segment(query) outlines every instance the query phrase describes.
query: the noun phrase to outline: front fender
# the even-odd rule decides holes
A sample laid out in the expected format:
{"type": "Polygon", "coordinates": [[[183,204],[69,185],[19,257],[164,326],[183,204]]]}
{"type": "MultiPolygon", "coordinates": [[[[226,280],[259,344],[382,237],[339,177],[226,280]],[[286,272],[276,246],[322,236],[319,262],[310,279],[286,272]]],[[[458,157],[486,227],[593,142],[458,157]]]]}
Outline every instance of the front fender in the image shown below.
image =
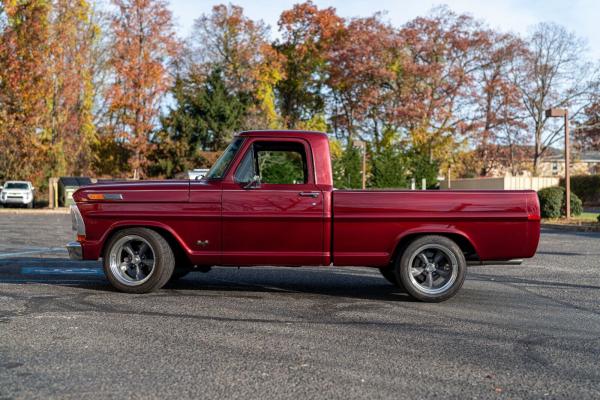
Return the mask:
{"type": "Polygon", "coordinates": [[[188,256],[191,254],[191,250],[173,228],[161,222],[148,220],[123,220],[114,222],[104,233],[98,241],[86,241],[82,243],[84,259],[89,260],[96,260],[103,257],[106,245],[114,233],[123,229],[137,227],[152,228],[166,232],[175,240],[188,256]]]}

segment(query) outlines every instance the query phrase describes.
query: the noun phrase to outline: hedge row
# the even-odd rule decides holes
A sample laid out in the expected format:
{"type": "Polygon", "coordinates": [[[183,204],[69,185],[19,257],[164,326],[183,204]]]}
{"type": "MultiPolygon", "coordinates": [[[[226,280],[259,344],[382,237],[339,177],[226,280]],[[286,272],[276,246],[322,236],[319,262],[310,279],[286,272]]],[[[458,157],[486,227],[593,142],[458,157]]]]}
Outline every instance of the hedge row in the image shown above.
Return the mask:
{"type": "MultiPolygon", "coordinates": [[[[585,205],[592,206],[600,205],[600,175],[578,175],[571,177],[571,191],[576,194],[582,200],[585,205]]],[[[560,181],[560,186],[565,187],[565,182],[563,177],[560,181]]]]}
{"type": "MultiPolygon", "coordinates": [[[[549,187],[539,191],[538,196],[540,203],[542,218],[558,218],[566,215],[566,209],[565,205],[566,195],[564,187],[549,187]]],[[[582,202],[575,193],[571,193],[571,216],[579,216],[583,211],[582,202]]]]}

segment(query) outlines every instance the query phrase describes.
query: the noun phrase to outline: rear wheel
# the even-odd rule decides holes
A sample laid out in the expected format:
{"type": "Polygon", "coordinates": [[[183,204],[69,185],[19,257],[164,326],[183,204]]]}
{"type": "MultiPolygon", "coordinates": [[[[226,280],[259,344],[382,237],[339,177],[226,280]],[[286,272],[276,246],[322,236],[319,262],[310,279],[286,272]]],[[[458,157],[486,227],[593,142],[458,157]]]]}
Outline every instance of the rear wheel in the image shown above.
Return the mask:
{"type": "Polygon", "coordinates": [[[416,299],[427,302],[440,302],[448,299],[455,295],[462,285],[466,275],[466,262],[463,252],[457,244],[447,237],[431,235],[421,237],[410,243],[396,263],[395,269],[400,281],[410,295],[416,299]]]}
{"type": "Polygon", "coordinates": [[[118,232],[110,239],[103,261],[105,274],[112,285],[119,290],[128,293],[145,293],[157,290],[165,285],[173,273],[175,266],[175,258],[169,244],[158,232],[145,228],[130,228],[118,232]]]}

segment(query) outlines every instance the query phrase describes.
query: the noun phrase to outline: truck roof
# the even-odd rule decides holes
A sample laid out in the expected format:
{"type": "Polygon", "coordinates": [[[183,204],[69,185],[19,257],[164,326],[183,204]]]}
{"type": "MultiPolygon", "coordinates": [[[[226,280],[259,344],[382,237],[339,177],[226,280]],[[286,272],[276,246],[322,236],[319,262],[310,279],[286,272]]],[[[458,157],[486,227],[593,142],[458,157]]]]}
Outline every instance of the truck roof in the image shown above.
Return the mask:
{"type": "Polygon", "coordinates": [[[327,134],[323,132],[316,131],[298,130],[251,130],[237,133],[238,136],[251,137],[263,136],[274,137],[290,135],[294,137],[312,136],[313,135],[327,136],[327,134]]]}

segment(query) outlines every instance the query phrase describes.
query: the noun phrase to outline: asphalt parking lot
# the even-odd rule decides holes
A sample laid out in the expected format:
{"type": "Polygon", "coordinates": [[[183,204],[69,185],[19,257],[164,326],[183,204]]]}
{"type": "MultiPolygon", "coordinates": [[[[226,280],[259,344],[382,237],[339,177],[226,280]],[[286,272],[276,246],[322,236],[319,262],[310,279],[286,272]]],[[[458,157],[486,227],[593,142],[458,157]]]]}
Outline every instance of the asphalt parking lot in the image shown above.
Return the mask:
{"type": "Polygon", "coordinates": [[[152,295],[128,295],[114,292],[103,277],[99,262],[72,262],[61,247],[72,238],[69,215],[57,214],[19,215],[1,213],[0,218],[0,399],[25,398],[262,398],[370,398],[600,398],[600,234],[544,231],[538,255],[521,266],[471,267],[463,290],[454,298],[442,304],[416,303],[387,283],[377,271],[364,268],[216,268],[208,273],[196,272],[152,295]]]}

